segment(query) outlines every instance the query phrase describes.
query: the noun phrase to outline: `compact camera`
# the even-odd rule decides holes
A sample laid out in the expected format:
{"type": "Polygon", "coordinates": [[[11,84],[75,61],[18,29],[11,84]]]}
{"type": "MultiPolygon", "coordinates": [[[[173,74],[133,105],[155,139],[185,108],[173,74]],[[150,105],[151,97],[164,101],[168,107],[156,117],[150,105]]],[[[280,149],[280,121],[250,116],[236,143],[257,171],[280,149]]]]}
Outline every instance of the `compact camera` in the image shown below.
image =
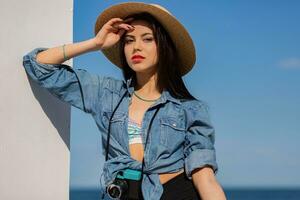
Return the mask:
{"type": "Polygon", "coordinates": [[[116,178],[106,187],[106,191],[108,195],[111,199],[118,199],[122,200],[131,199],[141,199],[142,195],[141,190],[141,178],[142,174],[141,171],[129,169],[125,169],[118,172],[116,178]]]}

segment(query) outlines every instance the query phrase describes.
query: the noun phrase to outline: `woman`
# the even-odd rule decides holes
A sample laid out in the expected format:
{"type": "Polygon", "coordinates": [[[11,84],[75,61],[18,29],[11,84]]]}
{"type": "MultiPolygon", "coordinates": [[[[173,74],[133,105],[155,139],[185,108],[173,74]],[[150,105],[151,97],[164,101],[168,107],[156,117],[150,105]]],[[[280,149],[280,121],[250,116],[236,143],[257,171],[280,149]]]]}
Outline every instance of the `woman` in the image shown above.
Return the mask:
{"type": "Polygon", "coordinates": [[[191,70],[195,62],[195,51],[193,42],[188,33],[172,14],[159,5],[136,2],[118,4],[110,7],[100,14],[95,25],[95,37],[82,42],[51,48],[36,48],[23,58],[23,64],[30,77],[60,99],[88,113],[92,114],[102,135],[103,148],[106,158],[103,170],[106,192],[107,196],[125,199],[201,199],[205,200],[212,199],[224,200],[226,196],[214,176],[218,169],[216,161],[214,142],[214,130],[209,120],[207,105],[203,102],[194,98],[187,90],[181,77],[191,70]],[[122,69],[124,77],[124,81],[109,77],[93,75],[82,69],[73,69],[66,65],[60,64],[68,59],[94,50],[101,50],[111,62],[122,69]]]}

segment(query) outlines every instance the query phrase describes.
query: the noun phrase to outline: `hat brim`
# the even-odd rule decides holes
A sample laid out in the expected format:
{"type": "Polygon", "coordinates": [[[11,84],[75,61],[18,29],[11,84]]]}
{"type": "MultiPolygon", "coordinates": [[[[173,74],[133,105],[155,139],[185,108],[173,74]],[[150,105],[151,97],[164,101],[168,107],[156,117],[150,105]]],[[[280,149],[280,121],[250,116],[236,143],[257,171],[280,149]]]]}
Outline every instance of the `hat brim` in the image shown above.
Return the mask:
{"type": "MultiPolygon", "coordinates": [[[[94,28],[95,35],[99,32],[103,25],[112,18],[121,18],[123,19],[132,14],[146,12],[150,14],[157,19],[169,34],[177,50],[179,56],[182,62],[181,71],[182,76],[189,72],[195,64],[196,58],[196,54],[194,44],[188,32],[182,24],[170,13],[154,5],[144,3],[140,2],[127,2],[111,6],[105,10],[99,15],[95,24],[95,30],[94,28]]],[[[101,50],[106,57],[114,64],[119,67],[122,68],[119,51],[119,42],[109,48],[101,50]]]]}

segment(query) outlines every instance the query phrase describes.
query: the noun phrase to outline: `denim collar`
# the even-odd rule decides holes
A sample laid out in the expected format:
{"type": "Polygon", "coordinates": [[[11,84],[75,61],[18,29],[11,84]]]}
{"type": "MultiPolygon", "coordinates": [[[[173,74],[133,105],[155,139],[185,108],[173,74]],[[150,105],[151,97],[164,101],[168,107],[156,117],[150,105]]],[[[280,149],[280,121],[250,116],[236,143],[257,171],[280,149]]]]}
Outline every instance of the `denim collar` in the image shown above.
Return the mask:
{"type": "MultiPolygon", "coordinates": [[[[160,98],[159,99],[154,105],[161,104],[163,104],[167,102],[168,101],[170,101],[176,103],[180,105],[181,103],[181,101],[180,100],[175,98],[170,94],[168,90],[164,89],[162,93],[160,98]]],[[[134,91],[134,85],[133,87],[132,82],[133,78],[132,77],[130,78],[126,81],[124,79],[124,81],[126,84],[127,91],[129,92],[130,96],[132,96],[134,91]]]]}

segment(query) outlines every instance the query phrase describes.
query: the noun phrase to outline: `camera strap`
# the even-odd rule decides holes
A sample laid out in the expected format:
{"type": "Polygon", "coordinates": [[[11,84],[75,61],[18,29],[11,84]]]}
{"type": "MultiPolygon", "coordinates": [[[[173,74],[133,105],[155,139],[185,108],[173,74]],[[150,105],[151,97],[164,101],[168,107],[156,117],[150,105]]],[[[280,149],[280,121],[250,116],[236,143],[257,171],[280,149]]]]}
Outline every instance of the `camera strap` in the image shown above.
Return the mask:
{"type": "MultiPolygon", "coordinates": [[[[123,99],[126,95],[128,91],[126,90],[125,92],[120,99],[118,103],[114,109],[111,116],[110,116],[108,128],[108,133],[106,147],[106,152],[105,161],[109,160],[108,159],[109,144],[110,140],[110,133],[111,121],[113,116],[123,99]]],[[[150,131],[152,124],[153,121],[160,107],[157,108],[155,112],[153,117],[152,118],[150,122],[149,127],[147,131],[145,145],[144,151],[146,150],[146,146],[148,142],[148,139],[150,131]]],[[[144,173],[144,167],[145,163],[144,158],[143,156],[142,166],[142,170],[141,171],[143,175],[144,173]]]]}

